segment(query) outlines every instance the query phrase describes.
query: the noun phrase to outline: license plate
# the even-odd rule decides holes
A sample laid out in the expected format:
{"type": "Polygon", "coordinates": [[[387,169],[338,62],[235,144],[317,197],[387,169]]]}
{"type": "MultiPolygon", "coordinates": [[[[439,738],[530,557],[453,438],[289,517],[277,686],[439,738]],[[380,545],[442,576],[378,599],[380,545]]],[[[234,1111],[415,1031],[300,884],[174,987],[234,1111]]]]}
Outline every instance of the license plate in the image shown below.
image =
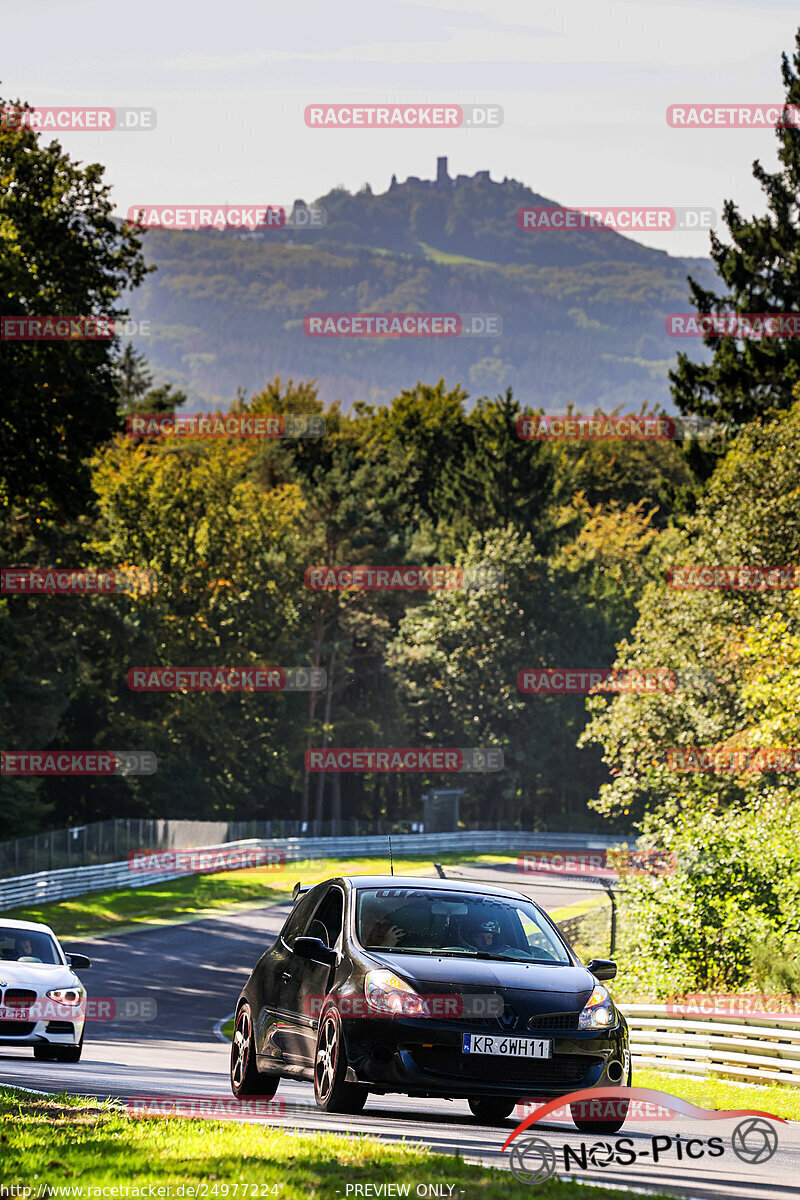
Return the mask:
{"type": "Polygon", "coordinates": [[[545,1039],[533,1039],[525,1037],[513,1037],[494,1035],[463,1034],[462,1052],[466,1054],[483,1054],[541,1059],[548,1059],[552,1057],[552,1041],[545,1039]]]}

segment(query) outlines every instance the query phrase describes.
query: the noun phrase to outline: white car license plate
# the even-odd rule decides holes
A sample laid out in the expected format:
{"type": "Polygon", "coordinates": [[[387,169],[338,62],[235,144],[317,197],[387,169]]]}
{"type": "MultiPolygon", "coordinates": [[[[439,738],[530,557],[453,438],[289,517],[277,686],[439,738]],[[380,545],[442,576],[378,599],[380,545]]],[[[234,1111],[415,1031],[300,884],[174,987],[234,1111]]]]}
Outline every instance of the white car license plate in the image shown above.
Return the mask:
{"type": "Polygon", "coordinates": [[[542,1059],[552,1058],[552,1041],[545,1039],[534,1039],[526,1037],[513,1037],[494,1035],[463,1034],[462,1052],[466,1054],[484,1054],[542,1059]]]}

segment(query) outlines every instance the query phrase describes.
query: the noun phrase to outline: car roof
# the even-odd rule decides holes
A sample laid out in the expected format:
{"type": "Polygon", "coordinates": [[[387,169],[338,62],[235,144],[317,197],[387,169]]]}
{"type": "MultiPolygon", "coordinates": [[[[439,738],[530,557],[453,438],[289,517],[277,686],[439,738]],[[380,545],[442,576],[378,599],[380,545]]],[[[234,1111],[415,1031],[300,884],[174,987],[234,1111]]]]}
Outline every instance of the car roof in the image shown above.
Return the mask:
{"type": "Polygon", "coordinates": [[[0,912],[0,927],[8,928],[23,931],[47,933],[55,938],[55,933],[47,924],[35,922],[21,921],[3,917],[0,912]]]}
{"type": "Polygon", "coordinates": [[[417,876],[404,876],[387,874],[374,875],[348,876],[326,882],[340,882],[355,890],[362,888],[385,887],[412,887],[418,889],[464,892],[480,895],[493,895],[517,899],[530,899],[516,890],[466,880],[450,880],[437,877],[417,876]]]}

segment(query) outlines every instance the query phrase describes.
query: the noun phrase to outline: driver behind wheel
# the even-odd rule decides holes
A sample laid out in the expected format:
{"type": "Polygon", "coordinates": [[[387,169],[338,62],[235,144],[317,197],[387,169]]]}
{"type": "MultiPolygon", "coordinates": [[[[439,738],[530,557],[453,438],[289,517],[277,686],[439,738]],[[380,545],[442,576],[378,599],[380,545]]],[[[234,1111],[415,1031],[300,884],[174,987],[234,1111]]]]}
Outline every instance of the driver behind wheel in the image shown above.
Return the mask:
{"type": "Polygon", "coordinates": [[[406,931],[399,925],[392,922],[390,916],[384,915],[373,922],[365,938],[364,945],[368,947],[383,947],[390,948],[399,945],[406,935],[406,931]]]}
{"type": "Polygon", "coordinates": [[[484,918],[480,916],[464,930],[463,939],[466,946],[477,951],[503,953],[514,952],[514,948],[502,941],[500,926],[498,922],[492,918],[484,918]]]}
{"type": "Polygon", "coordinates": [[[26,960],[30,961],[41,962],[41,959],[35,956],[34,952],[34,948],[30,938],[25,936],[16,939],[16,956],[17,960],[26,960]]]}

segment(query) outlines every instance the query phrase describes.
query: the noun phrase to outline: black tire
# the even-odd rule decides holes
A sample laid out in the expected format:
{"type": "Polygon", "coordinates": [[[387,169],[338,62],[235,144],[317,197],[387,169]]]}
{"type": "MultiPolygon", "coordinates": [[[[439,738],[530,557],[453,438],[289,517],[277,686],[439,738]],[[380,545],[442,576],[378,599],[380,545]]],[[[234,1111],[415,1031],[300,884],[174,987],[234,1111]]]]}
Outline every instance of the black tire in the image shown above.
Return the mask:
{"type": "Polygon", "coordinates": [[[56,1048],[48,1044],[46,1045],[39,1044],[33,1046],[34,1056],[35,1060],[52,1062],[56,1060],[56,1048]]]}
{"type": "Polygon", "coordinates": [[[55,1056],[57,1061],[68,1063],[75,1063],[79,1061],[81,1057],[84,1039],[85,1027],[82,1031],[80,1040],[78,1044],[74,1046],[61,1046],[56,1048],[55,1056]]]}
{"type": "Polygon", "coordinates": [[[484,1124],[497,1124],[506,1120],[514,1110],[517,1101],[490,1097],[479,1097],[467,1101],[475,1119],[484,1124]]]}
{"type": "Polygon", "coordinates": [[[237,1098],[255,1096],[271,1098],[275,1095],[281,1076],[261,1073],[257,1066],[250,1005],[244,1002],[237,1013],[234,1034],[231,1047],[230,1076],[231,1091],[237,1098]]]}
{"type": "MultiPolygon", "coordinates": [[[[606,1105],[613,1104],[618,1114],[616,1119],[608,1120],[598,1120],[584,1117],[580,1115],[583,1104],[570,1105],[573,1123],[580,1132],[601,1135],[613,1135],[620,1131],[624,1125],[629,1109],[629,1102],[626,1098],[615,1101],[605,1101],[606,1105]],[[579,1115],[576,1117],[576,1109],[579,1115]]],[[[632,1065],[629,1065],[627,1081],[627,1086],[632,1087],[632,1065]]]]}
{"type": "Polygon", "coordinates": [[[369,1089],[363,1085],[345,1082],[347,1064],[341,1020],[336,1009],[330,1008],[323,1014],[319,1024],[314,1060],[314,1093],[317,1106],[327,1112],[355,1114],[361,1112],[367,1100],[369,1089]]]}

